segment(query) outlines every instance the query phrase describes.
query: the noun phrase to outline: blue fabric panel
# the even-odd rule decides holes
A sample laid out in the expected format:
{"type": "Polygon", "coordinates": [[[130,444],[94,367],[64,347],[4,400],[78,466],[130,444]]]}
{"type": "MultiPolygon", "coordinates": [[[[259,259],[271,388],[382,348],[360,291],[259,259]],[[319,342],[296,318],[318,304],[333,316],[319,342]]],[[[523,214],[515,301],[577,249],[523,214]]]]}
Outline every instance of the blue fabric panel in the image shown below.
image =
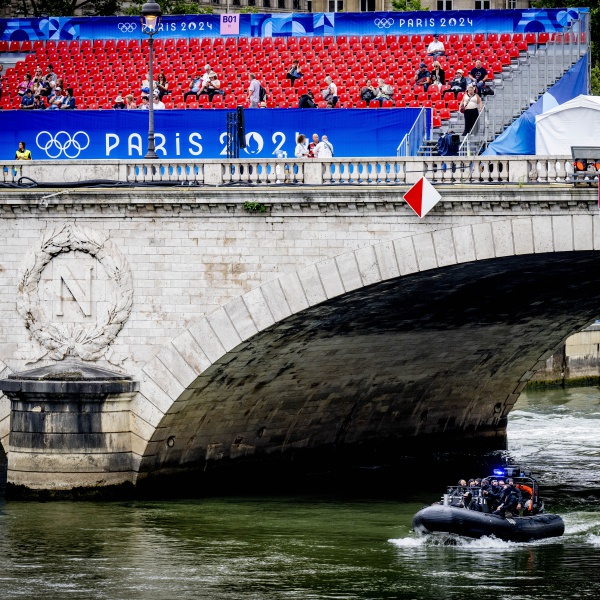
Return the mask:
{"type": "MultiPolygon", "coordinates": [[[[272,158],[277,151],[287,152],[288,157],[293,157],[298,133],[304,133],[308,138],[314,133],[327,135],[335,150],[335,157],[395,156],[397,147],[419,115],[420,108],[370,110],[350,109],[250,109],[245,111],[245,123],[247,148],[240,150],[240,158],[272,158]]],[[[148,112],[139,110],[59,111],[0,111],[0,154],[2,159],[13,159],[19,141],[24,140],[34,159],[116,159],[139,158],[145,155],[147,144],[148,112]]],[[[185,159],[226,157],[226,113],[231,111],[216,109],[172,110],[155,111],[155,125],[158,158],[185,159]]]]}

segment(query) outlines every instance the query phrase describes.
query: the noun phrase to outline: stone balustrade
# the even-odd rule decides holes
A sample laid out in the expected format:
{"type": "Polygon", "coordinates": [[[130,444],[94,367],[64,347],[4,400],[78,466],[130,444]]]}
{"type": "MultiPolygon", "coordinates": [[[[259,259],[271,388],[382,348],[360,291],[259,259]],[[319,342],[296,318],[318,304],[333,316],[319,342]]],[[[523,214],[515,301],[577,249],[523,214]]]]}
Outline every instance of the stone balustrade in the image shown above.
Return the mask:
{"type": "Polygon", "coordinates": [[[6,161],[1,164],[3,183],[21,186],[56,183],[58,188],[66,183],[77,183],[91,181],[151,184],[184,182],[197,186],[290,184],[321,185],[411,185],[424,175],[432,183],[446,184],[511,183],[515,184],[536,183],[572,183],[572,159],[566,156],[548,157],[522,156],[478,156],[474,157],[446,157],[336,158],[321,161],[308,159],[231,159],[198,161],[176,160],[133,160],[29,161],[6,161]]]}

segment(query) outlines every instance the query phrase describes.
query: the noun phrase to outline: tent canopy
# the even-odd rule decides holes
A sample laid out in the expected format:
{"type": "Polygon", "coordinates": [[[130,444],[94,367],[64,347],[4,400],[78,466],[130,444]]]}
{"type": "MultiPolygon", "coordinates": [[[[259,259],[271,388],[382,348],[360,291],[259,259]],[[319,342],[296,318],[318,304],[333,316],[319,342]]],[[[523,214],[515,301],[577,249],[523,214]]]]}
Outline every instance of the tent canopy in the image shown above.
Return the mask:
{"type": "Polygon", "coordinates": [[[553,155],[571,155],[571,146],[600,146],[600,97],[581,95],[571,100],[535,117],[536,127],[536,154],[544,156],[553,155]]]}

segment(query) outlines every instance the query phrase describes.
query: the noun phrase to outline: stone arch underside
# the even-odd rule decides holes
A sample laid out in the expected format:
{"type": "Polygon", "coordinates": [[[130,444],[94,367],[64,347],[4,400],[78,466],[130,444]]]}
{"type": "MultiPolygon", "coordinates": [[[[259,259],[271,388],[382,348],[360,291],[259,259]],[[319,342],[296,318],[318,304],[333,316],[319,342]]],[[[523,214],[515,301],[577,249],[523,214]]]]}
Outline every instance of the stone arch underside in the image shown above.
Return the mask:
{"type": "Polygon", "coordinates": [[[239,465],[307,460],[319,464],[389,464],[398,456],[434,449],[503,448],[507,415],[533,371],[569,335],[593,321],[599,314],[597,299],[600,291],[600,255],[594,249],[591,218],[588,236],[576,237],[573,218],[558,217],[562,238],[553,230],[558,224],[547,217],[550,239],[542,237],[534,218],[500,222],[511,243],[499,244],[492,224],[482,224],[490,233],[482,243],[473,225],[468,227],[472,254],[454,230],[420,235],[356,251],[312,267],[317,280],[310,283],[307,272],[292,274],[276,283],[282,298],[280,307],[251,291],[181,335],[144,370],[140,402],[150,402],[154,424],[140,464],[140,479],[185,470],[204,470],[239,465]],[[515,228],[526,228],[532,244],[518,247],[515,228]],[[343,269],[357,272],[353,290],[343,269]],[[439,233],[446,235],[447,255],[440,251],[439,233]],[[365,268],[365,254],[373,255],[373,272],[365,268]],[[310,289],[321,289],[326,298],[309,297],[310,289]],[[385,248],[394,254],[396,266],[391,266],[385,248]],[[297,299],[293,298],[294,281],[298,282],[297,299]],[[336,291],[331,286],[334,279],[341,281],[336,291]],[[260,318],[273,321],[261,328],[260,318]],[[487,254],[480,252],[484,242],[489,246],[487,254]],[[570,239],[561,232],[568,225],[570,239]],[[305,306],[294,312],[293,303],[305,306]]]}

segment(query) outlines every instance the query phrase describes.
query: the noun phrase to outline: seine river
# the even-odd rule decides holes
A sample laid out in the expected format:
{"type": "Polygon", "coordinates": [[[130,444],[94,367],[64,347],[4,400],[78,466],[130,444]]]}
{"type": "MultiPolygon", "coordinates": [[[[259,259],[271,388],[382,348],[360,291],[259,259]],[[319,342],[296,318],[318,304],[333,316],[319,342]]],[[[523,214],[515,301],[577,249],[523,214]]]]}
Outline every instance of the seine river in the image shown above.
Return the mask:
{"type": "MultiPolygon", "coordinates": [[[[511,458],[543,474],[548,510],[563,515],[567,533],[561,538],[526,545],[487,539],[444,546],[414,536],[409,529],[413,513],[438,497],[429,493],[418,501],[323,497],[255,498],[215,498],[194,500],[105,503],[0,503],[0,598],[55,599],[277,599],[474,599],[515,600],[585,598],[600,598],[600,392],[597,387],[531,393],[523,397],[510,417],[509,440],[511,458]]],[[[410,482],[398,482],[410,489],[410,482]]]]}

